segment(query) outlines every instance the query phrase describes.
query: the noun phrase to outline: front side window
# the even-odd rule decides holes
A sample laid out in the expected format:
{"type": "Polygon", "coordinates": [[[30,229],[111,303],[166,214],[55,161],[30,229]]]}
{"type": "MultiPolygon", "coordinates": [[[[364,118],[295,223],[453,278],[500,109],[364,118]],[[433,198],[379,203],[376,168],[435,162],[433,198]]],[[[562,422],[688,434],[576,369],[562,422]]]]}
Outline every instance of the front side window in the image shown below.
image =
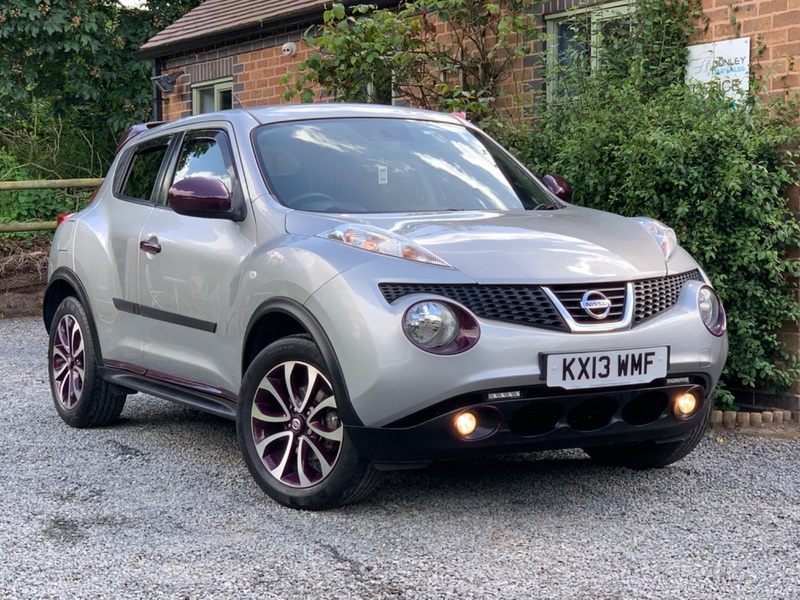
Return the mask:
{"type": "Polygon", "coordinates": [[[139,201],[150,202],[153,198],[153,194],[156,182],[169,146],[170,138],[159,138],[159,139],[143,143],[135,147],[124,179],[118,189],[123,197],[139,201]]]}
{"type": "Polygon", "coordinates": [[[233,193],[234,174],[227,135],[223,131],[215,130],[188,132],[182,143],[171,185],[190,177],[206,177],[220,180],[227,188],[229,192],[233,193]]]}
{"type": "Polygon", "coordinates": [[[568,12],[550,15],[545,18],[547,24],[548,42],[547,61],[549,73],[549,83],[547,93],[548,101],[563,95],[576,92],[579,79],[597,71],[601,67],[603,48],[614,36],[627,34],[630,27],[627,17],[636,9],[630,0],[602,4],[588,8],[572,10],[568,12]]]}
{"type": "Polygon", "coordinates": [[[372,118],[344,118],[294,122],[261,126],[254,135],[255,149],[269,188],[279,201],[288,207],[306,211],[367,213],[372,212],[407,212],[457,210],[527,210],[556,207],[555,203],[541,185],[499,147],[479,133],[463,126],[422,121],[372,118]]]}
{"type": "Polygon", "coordinates": [[[233,105],[233,84],[231,78],[224,79],[193,85],[193,114],[199,114],[231,109],[233,105]]]}

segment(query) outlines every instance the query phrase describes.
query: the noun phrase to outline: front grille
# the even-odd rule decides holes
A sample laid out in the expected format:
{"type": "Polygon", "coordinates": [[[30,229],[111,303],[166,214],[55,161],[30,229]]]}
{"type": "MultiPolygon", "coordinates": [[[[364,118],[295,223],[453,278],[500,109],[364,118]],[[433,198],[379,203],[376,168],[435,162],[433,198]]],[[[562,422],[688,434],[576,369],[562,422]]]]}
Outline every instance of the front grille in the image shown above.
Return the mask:
{"type": "Polygon", "coordinates": [[[623,283],[612,283],[612,284],[556,286],[549,286],[550,289],[574,321],[579,324],[588,324],[611,323],[621,321],[625,313],[626,295],[627,286],[623,283]],[[581,306],[581,302],[584,295],[589,290],[602,293],[611,303],[611,307],[607,316],[601,320],[591,317],[581,306]]]}
{"type": "MultiPolygon", "coordinates": [[[[379,288],[387,302],[391,303],[402,296],[419,293],[435,295],[449,298],[463,305],[478,317],[534,327],[563,331],[570,330],[556,308],[539,285],[482,285],[460,284],[380,283],[379,288]]],[[[553,286],[549,288],[577,324],[586,325],[621,322],[625,312],[627,282],[615,283],[553,286]],[[583,294],[591,290],[602,292],[612,303],[611,311],[604,320],[596,320],[586,314],[580,305],[583,294]]],[[[633,326],[674,306],[685,282],[689,280],[703,280],[698,269],[685,273],[633,282],[634,294],[633,326]]]]}
{"type": "Polygon", "coordinates": [[[703,281],[699,269],[666,277],[635,281],[634,286],[635,305],[634,310],[634,323],[638,323],[650,318],[670,308],[675,305],[683,285],[690,280],[703,281]]]}
{"type": "Polygon", "coordinates": [[[387,302],[392,302],[401,296],[418,293],[438,295],[449,298],[463,305],[478,317],[555,330],[568,331],[567,327],[552,303],[539,286],[486,285],[436,284],[382,283],[378,285],[387,302]]]}

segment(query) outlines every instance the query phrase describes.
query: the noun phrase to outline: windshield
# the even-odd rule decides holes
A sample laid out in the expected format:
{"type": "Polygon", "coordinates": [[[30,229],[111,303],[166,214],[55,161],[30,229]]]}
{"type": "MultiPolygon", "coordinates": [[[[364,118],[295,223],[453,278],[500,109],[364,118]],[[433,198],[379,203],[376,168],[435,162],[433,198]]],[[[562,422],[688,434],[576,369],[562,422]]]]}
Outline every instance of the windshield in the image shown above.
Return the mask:
{"type": "Polygon", "coordinates": [[[280,202],[288,207],[308,211],[358,213],[463,210],[531,210],[539,208],[555,208],[556,204],[538,182],[516,164],[506,153],[484,136],[463,126],[412,120],[366,118],[344,118],[281,123],[262,126],[254,134],[255,151],[270,189],[280,202]]]}

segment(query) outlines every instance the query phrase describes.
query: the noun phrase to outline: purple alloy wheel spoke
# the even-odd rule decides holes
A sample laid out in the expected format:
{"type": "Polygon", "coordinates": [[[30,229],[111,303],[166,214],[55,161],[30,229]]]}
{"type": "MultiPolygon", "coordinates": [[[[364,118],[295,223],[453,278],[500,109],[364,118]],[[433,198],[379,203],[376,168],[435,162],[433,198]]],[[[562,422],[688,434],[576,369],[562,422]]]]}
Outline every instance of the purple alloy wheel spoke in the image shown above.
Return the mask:
{"type": "Polygon", "coordinates": [[[262,380],[256,392],[251,412],[251,429],[256,452],[270,475],[285,485],[297,488],[311,487],[325,479],[334,467],[341,451],[343,432],[331,386],[324,374],[308,363],[291,361],[276,366],[262,380]]]}
{"type": "Polygon", "coordinates": [[[65,315],[58,324],[53,347],[52,358],[52,375],[58,402],[66,409],[72,409],[80,399],[83,389],[85,378],[85,366],[84,339],[78,321],[71,315],[65,315]]]}

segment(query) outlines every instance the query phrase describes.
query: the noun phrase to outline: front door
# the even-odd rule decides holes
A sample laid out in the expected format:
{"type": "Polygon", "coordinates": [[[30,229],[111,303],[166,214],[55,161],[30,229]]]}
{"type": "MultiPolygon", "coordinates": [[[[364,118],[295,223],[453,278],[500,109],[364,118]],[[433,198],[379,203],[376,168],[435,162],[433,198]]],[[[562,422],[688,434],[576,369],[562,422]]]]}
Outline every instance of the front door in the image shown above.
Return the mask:
{"type": "MultiPolygon", "coordinates": [[[[241,333],[235,323],[233,313],[245,260],[253,252],[254,240],[252,213],[241,222],[179,215],[163,202],[153,210],[139,237],[144,248],[139,263],[139,300],[143,339],[143,364],[150,376],[233,397],[238,390],[240,371],[241,333]]],[[[235,201],[244,202],[243,187],[237,176],[229,132],[220,129],[188,132],[184,135],[176,161],[168,177],[170,185],[192,176],[213,177],[225,184],[235,201]]]]}

